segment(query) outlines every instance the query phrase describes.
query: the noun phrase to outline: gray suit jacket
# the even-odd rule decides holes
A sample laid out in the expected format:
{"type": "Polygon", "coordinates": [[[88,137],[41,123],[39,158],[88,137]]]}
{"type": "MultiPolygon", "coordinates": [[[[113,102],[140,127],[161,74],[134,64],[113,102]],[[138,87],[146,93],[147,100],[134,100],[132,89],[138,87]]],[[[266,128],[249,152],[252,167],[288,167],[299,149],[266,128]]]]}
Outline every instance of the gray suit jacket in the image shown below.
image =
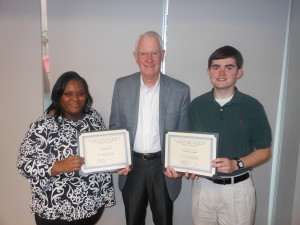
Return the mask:
{"type": "MultiPolygon", "coordinates": [[[[160,78],[159,114],[159,120],[160,138],[162,154],[162,159],[164,162],[164,142],[165,132],[169,130],[176,131],[174,130],[185,131],[188,129],[188,109],[190,101],[190,93],[189,86],[175,79],[161,73],[160,78]]],[[[129,129],[131,145],[131,149],[133,149],[133,145],[135,138],[137,128],[139,104],[139,99],[141,80],[139,72],[128,76],[117,79],[115,84],[112,102],[109,126],[110,129],[129,129]]],[[[169,195],[173,202],[179,195],[181,188],[181,179],[173,179],[165,177],[169,195]]],[[[119,176],[119,187],[121,191],[125,184],[127,176],[119,176]]]]}

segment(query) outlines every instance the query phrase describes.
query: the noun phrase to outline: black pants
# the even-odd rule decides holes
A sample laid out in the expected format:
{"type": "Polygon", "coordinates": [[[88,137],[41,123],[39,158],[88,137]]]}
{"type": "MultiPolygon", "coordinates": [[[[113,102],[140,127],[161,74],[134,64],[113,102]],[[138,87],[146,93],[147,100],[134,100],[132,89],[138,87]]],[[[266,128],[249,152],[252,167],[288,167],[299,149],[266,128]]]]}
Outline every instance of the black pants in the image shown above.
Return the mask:
{"type": "Polygon", "coordinates": [[[154,159],[150,160],[144,160],[140,158],[133,156],[134,166],[132,170],[128,175],[125,185],[122,191],[123,201],[124,201],[126,218],[127,225],[145,225],[146,210],[149,202],[153,217],[153,221],[155,225],[172,225],[173,207],[173,203],[170,198],[167,191],[165,179],[163,172],[163,168],[161,158],[154,159]]]}
{"type": "Polygon", "coordinates": [[[90,217],[78,220],[73,221],[59,220],[61,219],[54,220],[50,220],[42,218],[35,214],[35,220],[37,225],[94,225],[98,221],[102,214],[104,210],[104,207],[101,207],[96,214],[90,217]]]}

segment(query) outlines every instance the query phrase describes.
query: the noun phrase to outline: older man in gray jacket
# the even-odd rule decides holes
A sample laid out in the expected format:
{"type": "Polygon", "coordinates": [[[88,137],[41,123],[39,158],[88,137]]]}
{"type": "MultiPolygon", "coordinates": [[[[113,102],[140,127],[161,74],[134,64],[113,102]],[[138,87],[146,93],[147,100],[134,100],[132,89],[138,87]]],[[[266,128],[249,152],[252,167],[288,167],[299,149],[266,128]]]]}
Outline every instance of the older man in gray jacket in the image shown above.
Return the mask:
{"type": "Polygon", "coordinates": [[[134,54],[135,59],[140,68],[140,72],[124,77],[118,79],[115,84],[112,102],[109,128],[113,129],[124,128],[129,130],[133,160],[133,165],[132,169],[126,168],[119,171],[119,187],[122,193],[125,209],[126,219],[127,225],[145,225],[146,210],[149,201],[152,212],[153,218],[155,225],[172,225],[173,207],[173,202],[179,195],[181,188],[181,176],[174,169],[170,168],[164,169],[164,139],[166,130],[178,130],[182,131],[187,130],[188,124],[187,112],[190,101],[190,94],[189,87],[182,82],[161,73],[161,63],[164,57],[165,52],[162,47],[161,36],[152,30],[141,35],[137,42],[134,54]]]}

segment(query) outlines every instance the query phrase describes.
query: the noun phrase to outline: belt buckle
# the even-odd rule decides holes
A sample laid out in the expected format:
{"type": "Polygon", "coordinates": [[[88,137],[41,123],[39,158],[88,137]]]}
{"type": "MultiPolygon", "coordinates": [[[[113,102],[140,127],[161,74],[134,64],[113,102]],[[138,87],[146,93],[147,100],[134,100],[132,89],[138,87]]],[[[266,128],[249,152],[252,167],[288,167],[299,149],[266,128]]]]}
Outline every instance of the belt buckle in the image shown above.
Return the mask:
{"type": "Polygon", "coordinates": [[[226,185],[226,179],[224,178],[222,178],[222,182],[223,180],[222,184],[225,185],[226,185]]]}
{"type": "Polygon", "coordinates": [[[225,185],[226,183],[226,179],[224,178],[218,178],[219,182],[217,183],[225,185]]]}
{"type": "Polygon", "coordinates": [[[143,160],[147,160],[145,153],[144,155],[143,153],[142,158],[143,160]]]}
{"type": "Polygon", "coordinates": [[[218,178],[217,181],[218,184],[226,185],[227,183],[226,182],[227,178],[220,177],[222,178],[218,178]]]}

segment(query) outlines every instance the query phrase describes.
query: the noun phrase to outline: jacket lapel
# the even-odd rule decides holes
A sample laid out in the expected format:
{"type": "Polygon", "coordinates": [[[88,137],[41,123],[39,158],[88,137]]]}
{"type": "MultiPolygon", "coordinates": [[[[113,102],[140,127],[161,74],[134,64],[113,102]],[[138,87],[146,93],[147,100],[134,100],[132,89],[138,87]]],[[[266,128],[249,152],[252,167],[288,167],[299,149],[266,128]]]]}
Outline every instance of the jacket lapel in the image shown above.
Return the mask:
{"type": "MultiPolygon", "coordinates": [[[[159,110],[159,121],[160,139],[161,145],[163,145],[163,143],[165,132],[165,121],[168,104],[169,97],[170,95],[171,89],[168,82],[165,77],[165,75],[161,73],[160,79],[160,83],[159,110]]],[[[163,146],[162,147],[163,149],[163,146]]]]}
{"type": "Polygon", "coordinates": [[[131,143],[134,143],[136,133],[137,129],[138,118],[139,106],[140,87],[141,84],[140,79],[140,73],[137,73],[136,76],[133,77],[133,81],[131,86],[128,88],[131,88],[131,95],[132,103],[131,101],[132,115],[132,133],[131,137],[132,137],[131,143]]]}

